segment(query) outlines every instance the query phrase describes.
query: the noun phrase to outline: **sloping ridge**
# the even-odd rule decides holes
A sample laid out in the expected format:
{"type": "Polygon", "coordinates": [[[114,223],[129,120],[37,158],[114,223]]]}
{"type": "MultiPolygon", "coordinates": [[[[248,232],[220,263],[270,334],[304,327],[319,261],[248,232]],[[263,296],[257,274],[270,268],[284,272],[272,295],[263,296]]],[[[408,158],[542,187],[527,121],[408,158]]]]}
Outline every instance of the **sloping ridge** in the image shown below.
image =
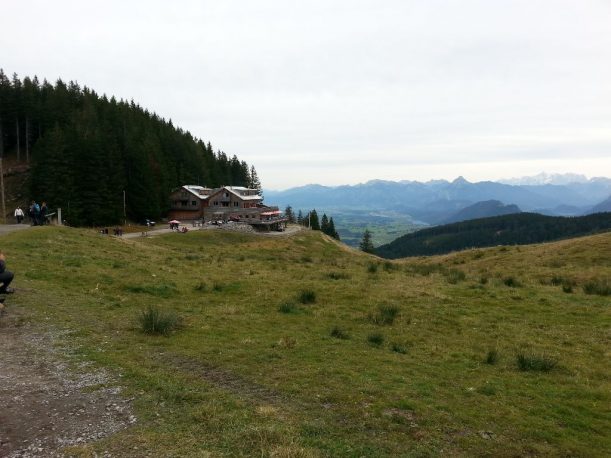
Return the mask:
{"type": "Polygon", "coordinates": [[[380,256],[392,259],[413,256],[443,254],[468,248],[485,247],[500,245],[529,244],[558,240],[603,232],[611,230],[611,213],[606,212],[580,217],[553,217],[530,213],[521,213],[467,221],[425,229],[403,236],[388,244],[379,247],[376,251],[380,256]]]}

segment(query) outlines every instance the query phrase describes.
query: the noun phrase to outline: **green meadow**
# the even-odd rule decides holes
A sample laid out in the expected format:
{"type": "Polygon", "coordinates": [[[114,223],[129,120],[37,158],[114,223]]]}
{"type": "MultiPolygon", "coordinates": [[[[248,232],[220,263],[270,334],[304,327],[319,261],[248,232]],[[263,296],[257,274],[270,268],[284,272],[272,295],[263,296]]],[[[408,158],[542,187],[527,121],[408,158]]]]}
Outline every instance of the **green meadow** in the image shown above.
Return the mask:
{"type": "Polygon", "coordinates": [[[18,291],[7,300],[7,310],[42,330],[64,330],[61,344],[72,348],[77,359],[90,361],[118,375],[126,396],[132,398],[138,423],[102,441],[66,449],[69,456],[94,456],[106,449],[116,456],[396,457],[401,456],[611,456],[611,294],[611,233],[547,244],[470,250],[443,256],[387,261],[352,250],[317,232],[305,231],[291,237],[267,237],[210,230],[135,239],[108,238],[87,230],[43,227],[4,236],[1,242],[18,291]],[[171,320],[157,335],[145,332],[142,319],[151,311],[171,320]]]}

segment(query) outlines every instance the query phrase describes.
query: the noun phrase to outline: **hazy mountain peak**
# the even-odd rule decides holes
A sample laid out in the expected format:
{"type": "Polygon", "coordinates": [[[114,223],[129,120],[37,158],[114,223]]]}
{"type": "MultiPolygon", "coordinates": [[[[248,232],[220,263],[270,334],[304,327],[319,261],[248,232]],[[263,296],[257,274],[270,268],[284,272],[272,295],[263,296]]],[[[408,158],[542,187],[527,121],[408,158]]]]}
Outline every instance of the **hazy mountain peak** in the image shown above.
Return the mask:
{"type": "Polygon", "coordinates": [[[452,182],[453,185],[462,184],[469,184],[469,183],[463,176],[459,176],[454,180],[452,182]]]}
{"type": "Polygon", "coordinates": [[[517,177],[499,180],[498,182],[513,185],[543,185],[547,184],[558,185],[564,185],[574,183],[586,183],[590,180],[584,175],[571,173],[557,174],[550,174],[543,172],[536,175],[524,177],[517,177]]]}

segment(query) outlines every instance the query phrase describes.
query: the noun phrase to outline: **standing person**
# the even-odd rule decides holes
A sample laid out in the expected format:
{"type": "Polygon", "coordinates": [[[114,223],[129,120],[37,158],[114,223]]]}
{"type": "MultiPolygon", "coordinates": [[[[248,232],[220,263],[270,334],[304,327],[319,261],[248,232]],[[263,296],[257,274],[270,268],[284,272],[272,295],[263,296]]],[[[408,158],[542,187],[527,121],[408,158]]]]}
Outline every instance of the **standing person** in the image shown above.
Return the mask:
{"type": "Polygon", "coordinates": [[[14,274],[6,269],[6,261],[4,253],[0,250],[0,282],[2,283],[0,286],[0,294],[7,294],[15,292],[12,288],[9,288],[9,285],[12,281],[14,277],[14,274]]]}
{"type": "Polygon", "coordinates": [[[22,209],[21,209],[19,205],[15,210],[14,215],[17,221],[17,224],[21,224],[22,221],[24,217],[24,213],[22,209]]]}
{"type": "Polygon", "coordinates": [[[40,217],[39,219],[40,225],[44,225],[47,223],[47,219],[46,217],[48,212],[48,208],[46,202],[43,201],[41,206],[40,209],[40,217]]]}
{"type": "Polygon", "coordinates": [[[35,226],[40,224],[40,208],[39,204],[34,201],[32,201],[32,203],[30,207],[30,217],[33,225],[35,226]]]}

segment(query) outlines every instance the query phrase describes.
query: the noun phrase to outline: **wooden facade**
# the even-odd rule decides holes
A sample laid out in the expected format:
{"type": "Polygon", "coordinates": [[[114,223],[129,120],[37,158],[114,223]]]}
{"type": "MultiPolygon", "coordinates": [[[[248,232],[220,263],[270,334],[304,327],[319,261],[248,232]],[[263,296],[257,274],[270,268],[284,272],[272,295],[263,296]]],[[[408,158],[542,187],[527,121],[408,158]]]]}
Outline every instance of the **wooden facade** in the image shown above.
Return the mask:
{"type": "Polygon", "coordinates": [[[186,185],[173,191],[170,196],[170,207],[169,218],[184,221],[200,220],[204,222],[215,221],[238,221],[253,224],[262,224],[267,225],[272,221],[276,222],[282,217],[278,207],[265,206],[262,199],[257,190],[243,187],[227,186],[213,189],[191,185],[186,185]]]}

